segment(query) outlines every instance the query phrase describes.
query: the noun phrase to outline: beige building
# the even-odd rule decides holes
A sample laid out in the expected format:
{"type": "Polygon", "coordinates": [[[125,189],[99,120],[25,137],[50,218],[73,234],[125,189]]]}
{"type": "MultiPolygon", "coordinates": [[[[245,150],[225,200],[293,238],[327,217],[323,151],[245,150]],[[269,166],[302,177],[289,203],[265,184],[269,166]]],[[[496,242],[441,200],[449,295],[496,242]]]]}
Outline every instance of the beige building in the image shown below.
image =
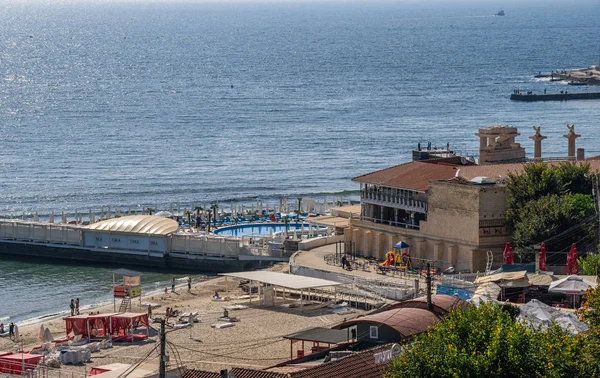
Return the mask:
{"type": "MultiPolygon", "coordinates": [[[[505,126],[494,126],[480,129],[478,135],[481,139],[481,151],[485,159],[484,164],[474,165],[459,157],[406,163],[357,177],[352,181],[360,183],[361,207],[360,217],[353,217],[345,233],[346,246],[364,255],[383,260],[386,252],[392,249],[397,242],[404,241],[410,246],[409,251],[415,265],[429,260],[442,269],[450,267],[463,271],[484,271],[488,262],[488,251],[492,251],[494,268],[502,264],[502,252],[506,243],[510,239],[505,226],[506,186],[502,183],[509,173],[521,173],[525,162],[525,150],[513,140],[518,134],[516,128],[505,126]]],[[[600,169],[600,161],[594,158],[586,160],[594,170],[600,169]]]]}

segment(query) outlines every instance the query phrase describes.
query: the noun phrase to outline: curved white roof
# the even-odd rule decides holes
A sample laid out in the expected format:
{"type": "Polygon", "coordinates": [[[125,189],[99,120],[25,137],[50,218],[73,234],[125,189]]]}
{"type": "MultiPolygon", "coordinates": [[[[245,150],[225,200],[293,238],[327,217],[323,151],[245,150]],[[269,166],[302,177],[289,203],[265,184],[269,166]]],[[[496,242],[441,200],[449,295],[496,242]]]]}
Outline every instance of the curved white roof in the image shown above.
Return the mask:
{"type": "Polygon", "coordinates": [[[165,217],[146,215],[134,215],[110,219],[94,223],[85,227],[86,229],[104,231],[126,233],[150,234],[157,235],[165,235],[173,233],[178,230],[178,223],[174,220],[165,217]]]}

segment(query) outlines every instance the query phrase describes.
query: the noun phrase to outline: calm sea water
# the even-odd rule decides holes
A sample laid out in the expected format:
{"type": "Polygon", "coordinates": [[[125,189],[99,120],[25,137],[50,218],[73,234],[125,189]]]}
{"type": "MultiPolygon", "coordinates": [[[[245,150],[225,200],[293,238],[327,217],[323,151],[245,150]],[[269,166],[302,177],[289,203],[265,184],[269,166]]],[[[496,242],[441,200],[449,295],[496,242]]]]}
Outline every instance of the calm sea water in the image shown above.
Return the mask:
{"type": "MultiPolygon", "coordinates": [[[[369,2],[337,3],[166,3],[141,1],[132,3],[4,1],[0,17],[0,215],[98,210],[102,206],[167,208],[171,202],[186,204],[329,193],[347,194],[358,189],[349,179],[357,175],[406,161],[419,141],[440,146],[447,144],[466,154],[475,154],[478,142],[474,135],[478,127],[505,123],[522,128],[520,141],[532,153],[531,126],[542,125],[545,155],[566,155],[565,123],[574,123],[588,155],[600,153],[600,101],[516,103],[507,99],[513,90],[579,91],[584,89],[533,80],[535,72],[586,67],[597,63],[600,56],[600,2],[594,1],[575,3],[523,2],[452,4],[440,2],[403,3],[369,2]],[[491,16],[502,7],[506,17],[491,16]]],[[[37,297],[79,283],[86,292],[87,279],[74,273],[73,278],[58,279],[36,290],[37,297]]],[[[6,265],[0,274],[0,294],[18,286],[19,278],[28,274],[11,274],[18,269],[39,269],[6,265]]],[[[21,312],[19,303],[9,302],[8,311],[22,317],[47,312],[49,304],[21,312]]],[[[56,267],[50,265],[32,279],[43,283],[56,267]]]]}

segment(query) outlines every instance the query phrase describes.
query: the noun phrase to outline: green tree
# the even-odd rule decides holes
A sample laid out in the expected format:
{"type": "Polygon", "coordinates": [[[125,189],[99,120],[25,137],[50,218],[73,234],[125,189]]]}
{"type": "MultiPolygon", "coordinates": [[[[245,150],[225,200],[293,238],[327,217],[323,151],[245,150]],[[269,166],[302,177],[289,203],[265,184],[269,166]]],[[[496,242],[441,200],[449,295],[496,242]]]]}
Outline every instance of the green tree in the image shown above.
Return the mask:
{"type": "Polygon", "coordinates": [[[548,331],[541,331],[528,324],[515,321],[512,316],[499,305],[491,304],[484,304],[478,307],[454,310],[439,323],[407,345],[405,350],[388,368],[386,377],[434,377],[438,378],[453,377],[491,378],[502,377],[559,377],[563,376],[578,377],[582,362],[587,357],[580,353],[582,339],[571,336],[555,325],[551,326],[548,331]]]}
{"type": "Polygon", "coordinates": [[[506,218],[507,226],[512,235],[516,246],[522,248],[536,244],[569,229],[575,228],[574,232],[570,233],[568,238],[561,238],[556,244],[546,244],[549,249],[561,250],[570,245],[574,240],[581,241],[590,241],[593,237],[593,226],[582,222],[595,214],[595,208],[591,196],[592,180],[590,166],[586,164],[567,162],[553,165],[541,163],[527,164],[521,174],[510,173],[507,182],[507,203],[506,218]]]}
{"type": "Polygon", "coordinates": [[[574,229],[571,238],[561,238],[547,245],[548,249],[561,250],[569,247],[574,239],[585,242],[593,240],[594,234],[594,225],[584,221],[595,215],[595,211],[592,196],[582,194],[567,194],[561,195],[551,194],[525,202],[520,210],[528,216],[513,224],[513,239],[517,247],[523,247],[542,242],[569,229],[574,229]]]}
{"type": "Polygon", "coordinates": [[[597,276],[600,272],[600,254],[589,253],[584,257],[579,257],[577,261],[581,271],[583,275],[597,276]]]}

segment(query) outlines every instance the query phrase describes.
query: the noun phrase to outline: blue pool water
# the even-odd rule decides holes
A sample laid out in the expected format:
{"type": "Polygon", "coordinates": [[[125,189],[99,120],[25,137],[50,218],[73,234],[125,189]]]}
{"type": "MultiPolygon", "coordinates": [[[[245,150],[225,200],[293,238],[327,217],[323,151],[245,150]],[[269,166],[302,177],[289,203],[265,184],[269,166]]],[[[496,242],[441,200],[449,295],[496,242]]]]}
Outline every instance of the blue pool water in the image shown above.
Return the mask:
{"type": "MultiPolygon", "coordinates": [[[[270,223],[268,224],[249,224],[232,226],[224,227],[218,229],[214,231],[214,233],[223,236],[244,236],[254,234],[269,235],[272,229],[273,233],[284,231],[286,229],[286,225],[283,223],[270,223]]],[[[291,231],[295,230],[300,230],[302,226],[300,223],[290,223],[287,228],[291,231]]],[[[308,229],[308,224],[304,224],[305,229],[308,229]]]]}

